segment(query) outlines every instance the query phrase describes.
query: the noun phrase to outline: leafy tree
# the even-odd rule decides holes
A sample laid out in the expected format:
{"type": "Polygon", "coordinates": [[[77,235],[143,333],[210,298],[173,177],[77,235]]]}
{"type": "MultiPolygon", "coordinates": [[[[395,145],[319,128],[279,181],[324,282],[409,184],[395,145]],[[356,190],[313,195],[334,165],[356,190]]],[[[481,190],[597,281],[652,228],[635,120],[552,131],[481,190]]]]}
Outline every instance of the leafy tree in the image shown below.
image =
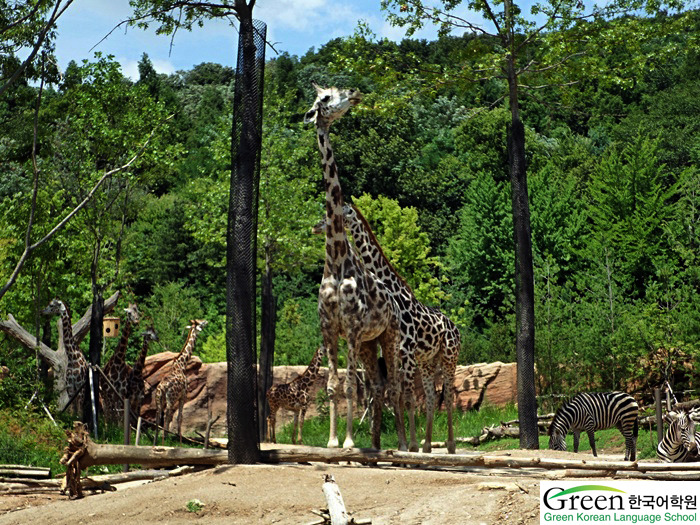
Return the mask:
{"type": "MultiPolygon", "coordinates": [[[[459,63],[458,76],[466,76],[471,80],[497,78],[505,80],[503,96],[507,101],[511,115],[508,146],[516,262],[516,343],[518,362],[518,401],[521,426],[521,447],[538,448],[534,381],[534,285],[525,153],[525,133],[520,114],[520,91],[535,88],[547,82],[562,83],[587,75],[600,66],[600,61],[587,45],[591,42],[604,46],[620,42],[621,34],[626,33],[625,43],[629,46],[641,45],[645,35],[639,33],[652,27],[633,19],[618,19],[608,22],[613,16],[639,10],[641,6],[636,2],[622,0],[590,8],[581,2],[567,1],[541,2],[531,6],[529,19],[521,5],[505,0],[500,11],[488,2],[471,3],[469,7],[479,13],[490,24],[486,27],[459,16],[455,11],[461,2],[442,2],[442,7],[428,7],[419,0],[384,0],[383,8],[397,8],[399,12],[389,12],[389,18],[395,25],[407,26],[410,34],[428,21],[438,24],[443,35],[456,28],[472,31],[483,36],[464,47],[473,60],[459,63]],[[578,71],[568,70],[573,65],[578,71]]],[[[667,6],[657,3],[642,6],[652,14],[667,6]]],[[[616,71],[611,77],[621,79],[616,71]]]]}
{"type": "Polygon", "coordinates": [[[605,156],[592,176],[589,188],[591,199],[589,211],[594,226],[589,244],[600,245],[605,252],[613,255],[623,274],[632,278],[628,291],[639,297],[643,296],[645,287],[654,270],[654,263],[659,257],[668,255],[668,246],[664,241],[664,226],[669,218],[672,209],[669,205],[677,190],[675,185],[668,186],[666,182],[667,174],[665,167],[659,164],[656,152],[659,144],[639,136],[635,142],[619,150],[615,149],[605,156]]]}

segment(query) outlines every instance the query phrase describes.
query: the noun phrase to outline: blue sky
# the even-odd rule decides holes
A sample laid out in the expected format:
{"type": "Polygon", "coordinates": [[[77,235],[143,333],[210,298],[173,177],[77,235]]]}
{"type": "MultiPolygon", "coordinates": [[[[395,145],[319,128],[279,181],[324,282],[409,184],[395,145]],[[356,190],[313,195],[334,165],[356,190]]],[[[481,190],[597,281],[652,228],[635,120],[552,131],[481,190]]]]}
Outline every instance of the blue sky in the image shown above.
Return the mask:
{"type": "MultiPolygon", "coordinates": [[[[129,17],[132,12],[127,0],[81,0],[73,4],[59,20],[57,46],[58,65],[63,71],[70,60],[91,59],[96,51],[113,55],[122,65],[123,74],[138,79],[137,64],[144,52],[148,54],[157,71],[167,74],[188,69],[202,62],[215,62],[234,67],[238,33],[224,21],[214,20],[206,22],[204,27],[176,33],[172,49],[170,36],[157,36],[153,27],[145,31],[137,28],[119,28],[100,42],[119,22],[129,17]]],[[[403,30],[389,25],[380,7],[380,0],[257,0],[253,16],[268,23],[268,39],[278,51],[300,56],[304,54],[312,47],[318,48],[332,38],[351,35],[356,29],[359,20],[364,20],[378,36],[399,40],[403,37],[403,30]]],[[[436,32],[432,28],[419,35],[424,38],[434,38],[436,32]]],[[[274,57],[274,52],[268,47],[267,58],[274,57]]]]}

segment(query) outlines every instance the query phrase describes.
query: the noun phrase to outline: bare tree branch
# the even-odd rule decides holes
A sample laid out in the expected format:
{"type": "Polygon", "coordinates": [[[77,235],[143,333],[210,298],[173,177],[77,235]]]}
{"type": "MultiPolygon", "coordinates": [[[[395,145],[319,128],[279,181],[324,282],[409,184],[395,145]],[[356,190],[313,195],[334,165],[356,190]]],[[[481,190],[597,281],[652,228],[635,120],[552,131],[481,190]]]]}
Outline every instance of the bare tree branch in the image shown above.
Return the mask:
{"type": "MultiPolygon", "coordinates": [[[[12,274],[7,282],[0,290],[0,300],[4,296],[7,291],[15,282],[21,270],[30,254],[49,240],[67,224],[80,210],[84,208],[104,182],[111,176],[128,168],[142,155],[151,139],[162,122],[153,128],[145,142],[137,152],[123,165],[117,168],[105,172],[82,201],[62,220],[49,232],[45,236],[35,243],[30,245],[30,234],[26,235],[25,248],[12,274]]],[[[31,231],[34,215],[34,209],[30,214],[30,222],[27,229],[31,231]]],[[[170,115],[165,121],[171,119],[174,115],[170,115]]],[[[35,181],[35,185],[39,183],[35,181]]]]}

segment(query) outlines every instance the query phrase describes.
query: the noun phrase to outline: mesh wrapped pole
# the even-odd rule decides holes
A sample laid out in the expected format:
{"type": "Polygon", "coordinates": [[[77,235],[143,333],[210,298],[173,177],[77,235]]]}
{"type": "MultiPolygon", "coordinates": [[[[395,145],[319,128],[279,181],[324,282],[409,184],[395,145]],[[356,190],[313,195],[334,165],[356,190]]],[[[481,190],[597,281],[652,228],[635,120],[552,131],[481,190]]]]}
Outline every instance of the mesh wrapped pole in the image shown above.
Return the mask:
{"type": "Polygon", "coordinates": [[[257,211],[262,124],[262,107],[266,25],[247,16],[241,16],[234,95],[232,137],[232,167],[227,239],[227,310],[226,331],[228,391],[227,398],[228,455],[230,464],[257,463],[259,456],[256,392],[256,341],[255,288],[257,211]]]}
{"type": "Polygon", "coordinates": [[[529,204],[527,190],[524,124],[518,119],[514,119],[509,129],[509,155],[510,159],[512,203],[514,226],[516,303],[516,338],[518,415],[520,423],[520,447],[526,449],[539,449],[535,376],[535,328],[534,305],[534,282],[529,204]]]}

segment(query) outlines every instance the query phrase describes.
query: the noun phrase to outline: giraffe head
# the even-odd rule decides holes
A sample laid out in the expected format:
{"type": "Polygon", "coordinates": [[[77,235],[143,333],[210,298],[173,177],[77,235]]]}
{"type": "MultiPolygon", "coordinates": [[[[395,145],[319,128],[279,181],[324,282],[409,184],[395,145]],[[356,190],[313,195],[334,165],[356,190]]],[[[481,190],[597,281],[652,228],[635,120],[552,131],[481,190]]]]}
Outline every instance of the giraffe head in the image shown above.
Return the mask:
{"type": "Polygon", "coordinates": [[[128,321],[133,324],[138,324],[140,320],[140,312],[139,312],[136,304],[130,303],[126,309],[125,307],[126,316],[128,321]]]}
{"type": "Polygon", "coordinates": [[[149,327],[143,332],[139,335],[143,338],[144,342],[150,342],[159,341],[158,335],[153,327],[149,327]]]}
{"type": "Polygon", "coordinates": [[[190,329],[194,328],[195,333],[199,332],[208,324],[208,320],[198,319],[192,319],[194,320],[190,320],[190,325],[186,328],[190,329]]]}
{"type": "Polygon", "coordinates": [[[317,235],[324,235],[326,231],[327,220],[325,217],[312,227],[311,232],[312,234],[317,235]]]}
{"type": "Polygon", "coordinates": [[[304,122],[308,123],[312,122],[318,125],[330,126],[331,123],[344,115],[350,107],[357,105],[360,101],[362,96],[359,90],[351,89],[340,89],[335,87],[323,88],[315,84],[313,84],[317,92],[317,97],[311,108],[304,116],[304,122]]]}
{"type": "Polygon", "coordinates": [[[67,310],[66,306],[59,298],[54,298],[49,304],[48,306],[41,311],[41,315],[56,315],[61,313],[67,310]]]}

